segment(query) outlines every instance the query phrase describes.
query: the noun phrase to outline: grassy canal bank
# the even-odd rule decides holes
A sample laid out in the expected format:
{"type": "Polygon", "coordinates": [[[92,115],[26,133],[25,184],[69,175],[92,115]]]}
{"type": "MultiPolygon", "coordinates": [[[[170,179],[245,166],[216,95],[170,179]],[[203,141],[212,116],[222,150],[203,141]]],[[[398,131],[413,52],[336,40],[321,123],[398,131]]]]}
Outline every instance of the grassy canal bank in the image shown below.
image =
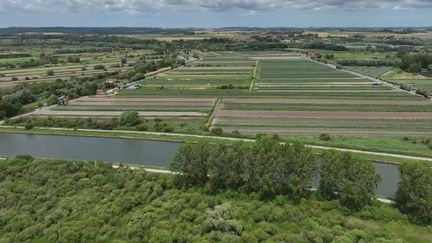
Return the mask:
{"type": "MultiPolygon", "coordinates": [[[[164,141],[187,142],[197,143],[205,141],[212,143],[231,143],[240,141],[249,142],[254,142],[254,139],[244,138],[221,137],[213,136],[208,136],[185,134],[163,133],[114,130],[103,130],[81,129],[55,128],[42,128],[40,127],[27,130],[22,127],[10,127],[2,126],[0,128],[0,132],[11,133],[22,133],[29,134],[52,135],[78,136],[93,137],[104,137],[130,139],[153,140],[164,141]]],[[[424,156],[419,156],[419,154],[414,152],[396,153],[388,153],[380,151],[371,151],[359,149],[353,149],[349,147],[324,146],[307,139],[299,137],[293,137],[295,138],[286,141],[299,141],[310,146],[318,153],[329,149],[333,149],[341,151],[345,151],[353,153],[356,157],[369,160],[393,163],[398,163],[418,161],[432,161],[432,157],[424,156]]]]}

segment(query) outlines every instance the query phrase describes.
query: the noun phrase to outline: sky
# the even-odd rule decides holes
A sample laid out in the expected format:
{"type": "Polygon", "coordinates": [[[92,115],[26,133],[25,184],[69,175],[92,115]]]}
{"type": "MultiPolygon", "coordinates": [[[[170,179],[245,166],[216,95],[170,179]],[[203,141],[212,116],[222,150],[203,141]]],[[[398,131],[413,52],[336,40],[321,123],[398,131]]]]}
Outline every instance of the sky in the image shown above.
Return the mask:
{"type": "Polygon", "coordinates": [[[305,0],[0,0],[0,27],[45,27],[56,26],[79,27],[111,27],[115,26],[128,27],[201,27],[205,28],[218,27],[232,27],[236,26],[249,27],[411,27],[432,26],[432,0],[305,0]]]}

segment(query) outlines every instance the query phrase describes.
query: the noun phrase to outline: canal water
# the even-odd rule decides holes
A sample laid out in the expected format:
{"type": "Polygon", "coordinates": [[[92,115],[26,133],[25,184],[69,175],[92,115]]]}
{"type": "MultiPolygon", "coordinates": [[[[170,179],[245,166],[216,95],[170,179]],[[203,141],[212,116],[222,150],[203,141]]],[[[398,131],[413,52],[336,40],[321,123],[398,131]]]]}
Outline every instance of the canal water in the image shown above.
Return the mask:
{"type": "MultiPolygon", "coordinates": [[[[167,166],[182,143],[176,142],[114,138],[84,137],[45,135],[24,134],[0,133],[0,156],[14,156],[22,154],[28,154],[37,157],[72,160],[94,160],[111,162],[163,166],[167,166]]],[[[398,169],[398,165],[392,164],[380,163],[376,162],[374,165],[382,180],[379,185],[377,190],[378,196],[393,199],[395,195],[400,178],[398,169]]]]}
{"type": "Polygon", "coordinates": [[[65,136],[22,134],[0,133],[0,156],[14,156],[22,154],[26,154],[38,157],[72,160],[95,160],[111,162],[118,162],[138,164],[162,166],[168,165],[177,149],[181,146],[181,143],[163,141],[141,140],[114,138],[86,137],[65,136]]]}

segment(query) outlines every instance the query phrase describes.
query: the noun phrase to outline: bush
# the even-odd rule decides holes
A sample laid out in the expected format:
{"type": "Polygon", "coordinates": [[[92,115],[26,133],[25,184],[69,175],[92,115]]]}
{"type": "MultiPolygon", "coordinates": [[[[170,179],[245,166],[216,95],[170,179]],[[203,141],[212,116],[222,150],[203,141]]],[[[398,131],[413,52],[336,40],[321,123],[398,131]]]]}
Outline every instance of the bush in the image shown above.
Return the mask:
{"type": "Polygon", "coordinates": [[[94,65],[93,68],[95,70],[101,70],[105,69],[105,66],[101,64],[97,64],[99,65],[94,65]]]}
{"type": "Polygon", "coordinates": [[[241,131],[235,130],[233,130],[232,132],[232,136],[233,135],[237,137],[241,137],[243,135],[239,132],[241,131]]]}
{"type": "Polygon", "coordinates": [[[422,97],[428,98],[429,96],[428,92],[424,90],[416,90],[416,94],[419,95],[424,96],[422,97]]]}
{"type": "Polygon", "coordinates": [[[169,133],[174,132],[174,128],[169,126],[164,128],[164,132],[169,133]]]}
{"type": "Polygon", "coordinates": [[[320,133],[319,139],[322,141],[327,141],[331,140],[331,138],[329,134],[325,133],[321,134],[320,133]]]}
{"type": "Polygon", "coordinates": [[[52,70],[47,70],[47,76],[54,76],[54,71],[52,70]]]}
{"type": "Polygon", "coordinates": [[[133,127],[142,123],[142,121],[139,116],[139,113],[136,111],[127,111],[123,113],[122,113],[120,117],[120,125],[122,126],[129,127],[133,127]]]}
{"type": "Polygon", "coordinates": [[[223,135],[223,131],[222,128],[218,127],[213,128],[211,130],[211,134],[214,135],[219,136],[223,135]]]}
{"type": "Polygon", "coordinates": [[[412,89],[409,85],[401,83],[400,85],[399,83],[399,88],[403,90],[409,91],[413,90],[412,89]]]}
{"type": "Polygon", "coordinates": [[[30,130],[34,128],[34,125],[32,123],[28,123],[26,124],[25,125],[25,130],[30,130]]]}
{"type": "Polygon", "coordinates": [[[148,126],[144,124],[140,124],[138,125],[134,128],[138,131],[147,131],[148,130],[148,126]]]}
{"type": "Polygon", "coordinates": [[[145,79],[145,74],[141,73],[136,73],[134,76],[129,79],[131,83],[132,82],[137,81],[143,79],[145,79]]]}
{"type": "Polygon", "coordinates": [[[25,154],[23,155],[19,155],[15,156],[16,159],[28,161],[33,161],[34,159],[31,155],[27,155],[25,154]]]}

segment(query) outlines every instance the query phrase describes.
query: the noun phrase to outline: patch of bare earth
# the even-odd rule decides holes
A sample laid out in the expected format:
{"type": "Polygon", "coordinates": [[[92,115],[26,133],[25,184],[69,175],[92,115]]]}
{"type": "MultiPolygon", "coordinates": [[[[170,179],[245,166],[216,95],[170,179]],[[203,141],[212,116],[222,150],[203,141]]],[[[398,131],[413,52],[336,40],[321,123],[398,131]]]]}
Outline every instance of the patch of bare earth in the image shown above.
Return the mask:
{"type": "Polygon", "coordinates": [[[236,98],[223,98],[224,103],[243,104],[337,104],[370,105],[430,105],[430,102],[425,100],[359,100],[337,99],[258,99],[236,98]]]}

